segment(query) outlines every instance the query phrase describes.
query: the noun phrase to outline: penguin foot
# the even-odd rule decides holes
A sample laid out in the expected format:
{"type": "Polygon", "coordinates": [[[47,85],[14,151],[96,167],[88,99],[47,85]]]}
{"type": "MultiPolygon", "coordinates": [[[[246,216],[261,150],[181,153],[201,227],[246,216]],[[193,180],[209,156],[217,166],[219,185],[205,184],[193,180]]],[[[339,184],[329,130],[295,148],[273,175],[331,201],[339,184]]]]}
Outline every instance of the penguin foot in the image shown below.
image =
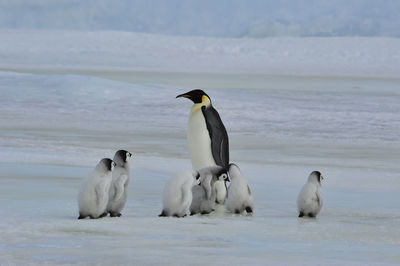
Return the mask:
{"type": "Polygon", "coordinates": [[[87,217],[88,216],[84,216],[80,214],[78,218],[76,219],[83,219],[87,217]]]}
{"type": "Polygon", "coordinates": [[[182,215],[184,216],[177,215],[179,214],[174,214],[173,217],[180,218],[186,217],[188,215],[186,214],[182,215]]]}
{"type": "Polygon", "coordinates": [[[163,210],[161,214],[158,215],[158,217],[164,217],[168,216],[164,210],[163,210]]]}
{"type": "Polygon", "coordinates": [[[246,207],[245,209],[248,214],[254,213],[253,212],[253,211],[251,207],[246,207]]]}
{"type": "Polygon", "coordinates": [[[101,218],[106,217],[108,213],[106,212],[105,212],[98,217],[101,218]]]}
{"type": "Polygon", "coordinates": [[[313,218],[317,217],[316,216],[315,214],[311,213],[310,214],[309,212],[308,217],[313,218]]]}
{"type": "Polygon", "coordinates": [[[300,212],[298,216],[300,218],[304,216],[304,213],[302,212],[300,212]]]}
{"type": "Polygon", "coordinates": [[[110,217],[119,217],[123,214],[119,213],[111,213],[110,211],[110,217]]]}
{"type": "Polygon", "coordinates": [[[239,209],[235,209],[234,213],[236,214],[240,214],[241,213],[239,209]]]}

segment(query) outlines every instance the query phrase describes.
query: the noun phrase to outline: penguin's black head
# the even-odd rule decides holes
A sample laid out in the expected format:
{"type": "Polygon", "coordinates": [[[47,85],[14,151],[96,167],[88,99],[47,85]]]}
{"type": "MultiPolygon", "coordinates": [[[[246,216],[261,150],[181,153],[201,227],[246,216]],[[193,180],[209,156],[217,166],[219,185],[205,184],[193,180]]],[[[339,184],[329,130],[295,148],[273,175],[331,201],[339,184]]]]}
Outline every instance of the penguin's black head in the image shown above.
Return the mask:
{"type": "Polygon", "coordinates": [[[118,163],[118,164],[122,164],[122,166],[125,162],[129,161],[128,160],[132,155],[131,153],[125,150],[118,150],[115,155],[114,157],[114,161],[118,163]]]}
{"type": "Polygon", "coordinates": [[[320,184],[322,179],[323,181],[323,177],[322,174],[318,171],[314,171],[310,174],[313,175],[317,178],[317,180],[320,184]]]}
{"type": "Polygon", "coordinates": [[[219,170],[216,174],[217,177],[222,179],[224,181],[230,182],[230,181],[227,170],[228,169],[224,168],[220,170],[219,170]]]}
{"type": "Polygon", "coordinates": [[[101,168],[107,171],[112,171],[115,166],[116,165],[114,161],[108,158],[103,158],[100,162],[99,164],[101,168]]]}
{"type": "Polygon", "coordinates": [[[198,104],[208,100],[209,101],[211,101],[209,97],[204,91],[199,89],[195,89],[186,93],[176,96],[176,98],[183,97],[187,98],[193,101],[194,104],[198,104]]]}

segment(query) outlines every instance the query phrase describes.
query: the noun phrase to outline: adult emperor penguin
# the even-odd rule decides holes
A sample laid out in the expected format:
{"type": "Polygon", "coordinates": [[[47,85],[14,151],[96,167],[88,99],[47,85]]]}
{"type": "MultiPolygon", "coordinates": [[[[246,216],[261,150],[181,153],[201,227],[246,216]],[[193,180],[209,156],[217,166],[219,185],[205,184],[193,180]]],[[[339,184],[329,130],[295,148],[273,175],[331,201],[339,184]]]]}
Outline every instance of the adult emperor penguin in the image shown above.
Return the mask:
{"type": "MultiPolygon", "coordinates": [[[[187,135],[191,159],[194,170],[198,170],[202,168],[214,165],[218,165],[228,169],[229,162],[229,142],[227,133],[224,125],[217,111],[212,105],[210,97],[203,91],[198,89],[196,89],[177,96],[175,98],[184,97],[193,101],[194,104],[190,112],[188,124],[187,135]]],[[[214,185],[216,193],[216,203],[223,204],[225,200],[227,190],[225,181],[217,181],[214,185]]]]}
{"type": "Polygon", "coordinates": [[[125,150],[118,150],[115,154],[113,160],[116,164],[116,166],[112,173],[112,182],[109,191],[109,199],[107,209],[107,213],[110,213],[110,217],[121,217],[121,212],[124,207],[127,200],[127,188],[129,183],[130,175],[130,168],[128,160],[132,155],[131,153],[125,150]]]}
{"type": "Polygon", "coordinates": [[[302,188],[298,196],[297,203],[299,213],[299,217],[307,216],[311,217],[315,217],[319,213],[321,209],[323,204],[322,197],[320,189],[321,189],[321,181],[323,177],[319,171],[313,171],[309,176],[306,184],[302,188]]]}
{"type": "Polygon", "coordinates": [[[86,178],[82,184],[78,197],[79,216],[78,219],[82,219],[88,217],[88,216],[93,219],[102,217],[107,215],[106,210],[108,202],[109,196],[109,191],[110,185],[112,181],[112,171],[116,164],[112,160],[107,158],[103,158],[96,166],[93,172],[86,178]]]}

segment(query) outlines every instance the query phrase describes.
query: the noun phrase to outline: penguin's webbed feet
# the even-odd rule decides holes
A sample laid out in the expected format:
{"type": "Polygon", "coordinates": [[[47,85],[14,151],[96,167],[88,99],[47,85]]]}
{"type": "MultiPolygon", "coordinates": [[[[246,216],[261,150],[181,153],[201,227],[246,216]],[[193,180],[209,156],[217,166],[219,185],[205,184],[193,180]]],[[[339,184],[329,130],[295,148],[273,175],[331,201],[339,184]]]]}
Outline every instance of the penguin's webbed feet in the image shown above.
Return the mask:
{"type": "Polygon", "coordinates": [[[105,212],[98,217],[98,218],[102,218],[107,216],[108,214],[109,213],[105,212]]]}
{"type": "Polygon", "coordinates": [[[161,214],[158,215],[158,217],[164,217],[168,216],[164,210],[163,210],[161,214]]]}
{"type": "Polygon", "coordinates": [[[246,207],[245,209],[247,213],[248,214],[252,214],[253,212],[252,208],[250,207],[246,207]]]}

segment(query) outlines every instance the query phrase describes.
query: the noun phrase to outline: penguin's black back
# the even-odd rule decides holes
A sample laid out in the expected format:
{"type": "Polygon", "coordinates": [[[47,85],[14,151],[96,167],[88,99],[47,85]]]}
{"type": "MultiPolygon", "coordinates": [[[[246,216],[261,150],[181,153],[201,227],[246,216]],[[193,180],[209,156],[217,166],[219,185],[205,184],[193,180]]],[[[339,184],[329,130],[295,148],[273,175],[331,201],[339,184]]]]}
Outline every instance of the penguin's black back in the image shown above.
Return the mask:
{"type": "Polygon", "coordinates": [[[216,109],[211,105],[208,107],[202,106],[202,112],[204,116],[211,141],[211,146],[212,154],[216,164],[225,168],[229,166],[229,142],[227,133],[224,125],[216,109]]]}

